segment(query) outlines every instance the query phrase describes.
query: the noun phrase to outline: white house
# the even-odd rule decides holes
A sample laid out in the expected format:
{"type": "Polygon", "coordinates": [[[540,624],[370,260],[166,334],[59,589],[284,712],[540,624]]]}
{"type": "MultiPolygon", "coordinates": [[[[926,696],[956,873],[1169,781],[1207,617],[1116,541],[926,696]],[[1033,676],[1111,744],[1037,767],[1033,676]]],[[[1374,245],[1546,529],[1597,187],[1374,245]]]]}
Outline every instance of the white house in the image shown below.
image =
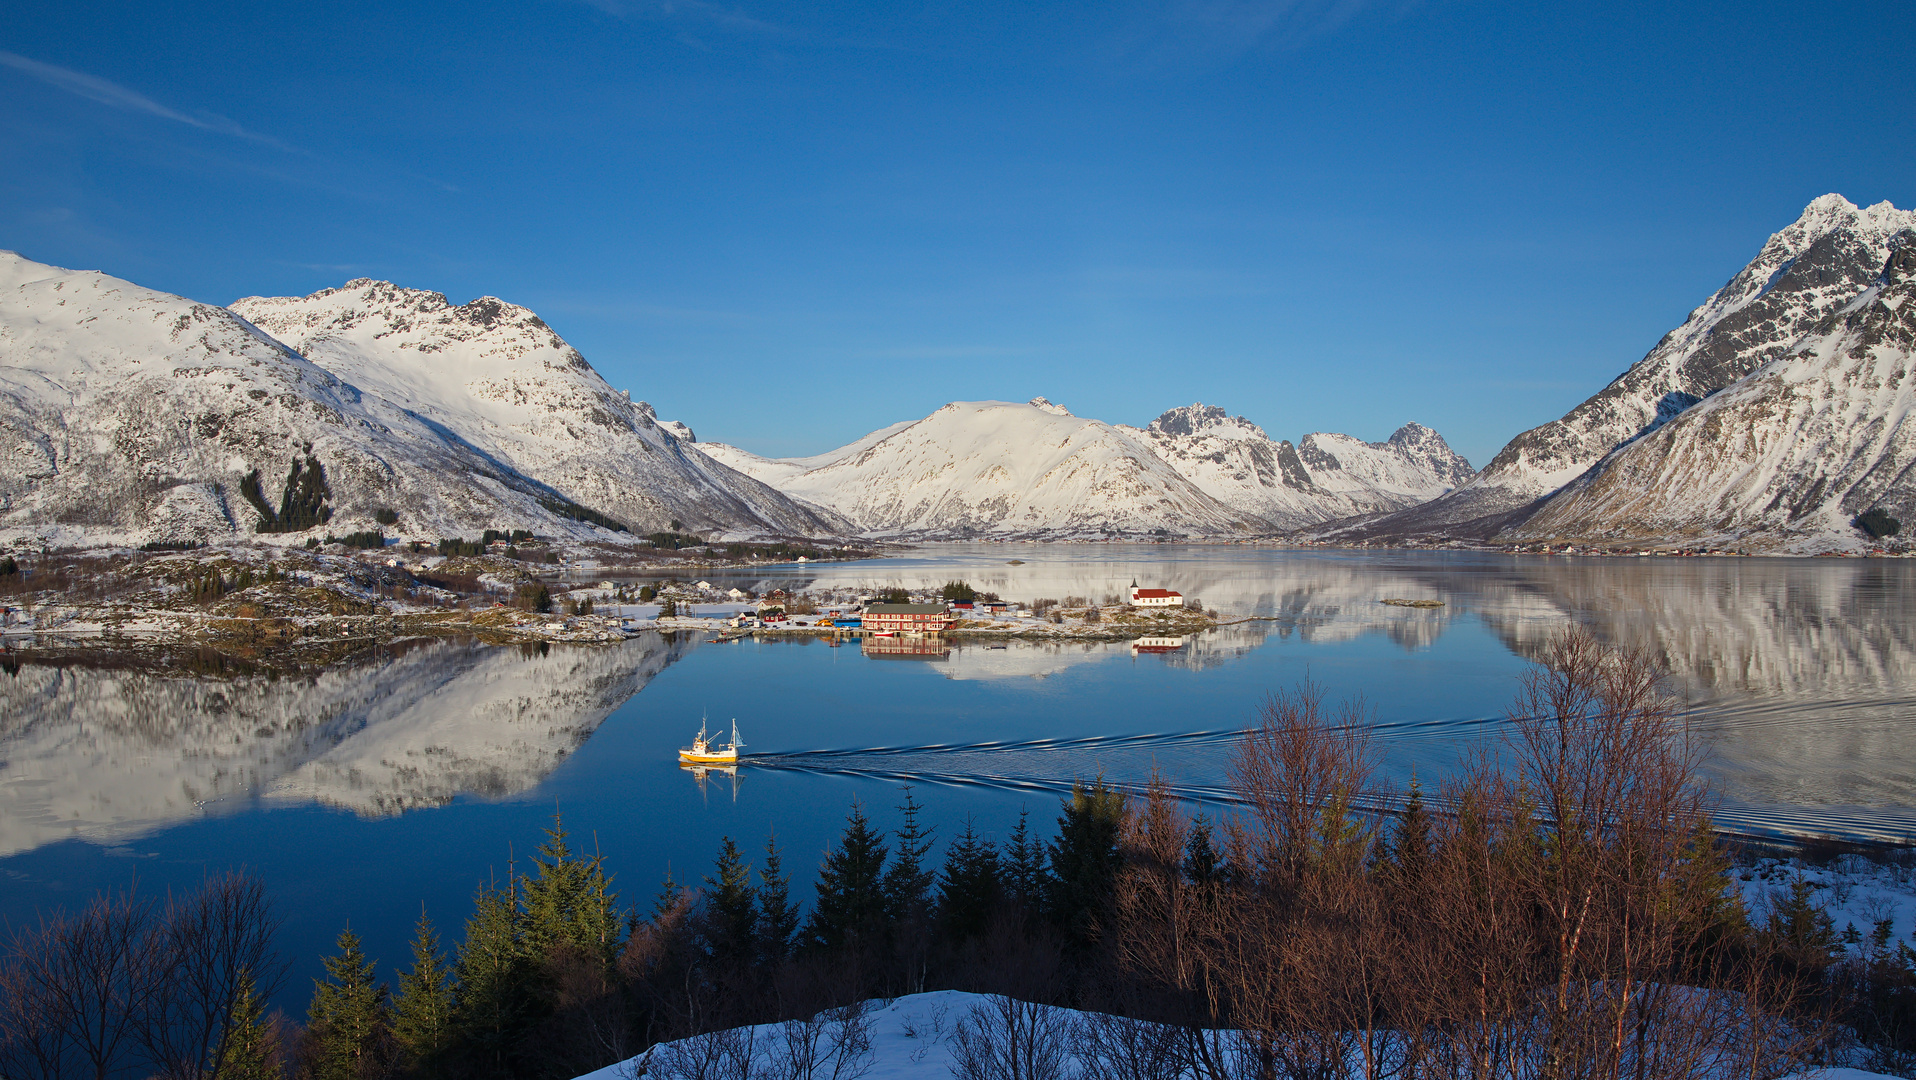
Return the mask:
{"type": "Polygon", "coordinates": [[[708,581],[700,580],[694,587],[702,591],[709,591],[715,587],[708,581]]]}
{"type": "Polygon", "coordinates": [[[730,599],[736,601],[746,599],[748,595],[743,591],[735,587],[729,590],[724,594],[730,599]]]}
{"type": "Polygon", "coordinates": [[[1141,588],[1133,585],[1129,591],[1129,604],[1133,607],[1163,607],[1184,606],[1184,599],[1181,593],[1165,589],[1141,588]]]}

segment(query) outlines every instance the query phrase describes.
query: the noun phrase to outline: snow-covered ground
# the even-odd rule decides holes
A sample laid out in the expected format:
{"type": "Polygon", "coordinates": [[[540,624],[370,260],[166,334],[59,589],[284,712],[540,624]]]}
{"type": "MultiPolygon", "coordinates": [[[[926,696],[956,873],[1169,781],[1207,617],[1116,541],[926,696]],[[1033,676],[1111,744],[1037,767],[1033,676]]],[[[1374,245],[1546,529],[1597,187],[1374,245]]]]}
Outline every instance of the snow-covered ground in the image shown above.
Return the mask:
{"type": "MultiPolygon", "coordinates": [[[[957,991],[938,991],[864,1003],[864,1017],[869,1023],[869,1051],[850,1067],[834,1071],[832,1064],[823,1065],[815,1075],[846,1080],[941,1080],[962,1075],[956,1066],[953,1035],[959,1023],[976,1009],[989,1009],[991,1000],[988,996],[957,991]]],[[[658,1080],[678,1080],[671,1061],[676,1053],[695,1053],[685,1042],[661,1045],[631,1059],[580,1076],[575,1080],[631,1080],[642,1075],[658,1080]]],[[[755,1064],[766,1064],[783,1042],[782,1025],[768,1024],[737,1029],[735,1046],[749,1046],[755,1064]]],[[[1846,1067],[1797,1074],[1803,1080],[1892,1080],[1884,1075],[1846,1067]]],[[[1083,1067],[1067,1050],[1060,1076],[1094,1080],[1103,1070],[1083,1067]]],[[[1040,1007],[1065,1031],[1084,1014],[1068,1009],[1040,1007]]],[[[758,1071],[740,1071],[736,1075],[761,1075],[758,1071]]],[[[713,1075],[734,1075],[715,1070],[713,1075]]]]}

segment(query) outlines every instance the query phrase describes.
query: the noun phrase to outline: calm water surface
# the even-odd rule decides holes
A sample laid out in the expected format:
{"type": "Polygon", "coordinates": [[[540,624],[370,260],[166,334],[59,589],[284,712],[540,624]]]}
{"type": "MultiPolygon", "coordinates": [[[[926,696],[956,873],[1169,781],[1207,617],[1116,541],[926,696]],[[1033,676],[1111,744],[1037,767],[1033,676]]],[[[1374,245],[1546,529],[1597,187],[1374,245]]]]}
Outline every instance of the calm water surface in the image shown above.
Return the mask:
{"type": "Polygon", "coordinates": [[[1153,546],[979,545],[927,548],[908,558],[706,575],[712,582],[758,589],[937,585],[956,576],[1014,599],[1109,595],[1136,581],[1175,587],[1230,615],[1264,617],[1208,633],[1169,653],[1136,652],[1129,644],[959,644],[938,656],[880,656],[810,640],[709,645],[694,636],[645,635],[620,647],[527,649],[435,640],[306,679],[193,680],[82,666],[27,665],[0,682],[0,914],[11,922],[137,878],[143,890],[191,887],[206,870],[246,865],[267,879],[287,920],[281,946],[298,962],[280,1004],[302,1011],[319,955],[349,920],[387,965],[401,962],[421,904],[455,938],[476,885],[528,854],[558,808],[578,845],[603,851],[627,902],[646,903],[668,870],[684,881],[704,874],[723,834],[756,848],[775,830],[791,868],[807,875],[856,797],[884,824],[895,824],[899,785],[909,782],[944,836],[972,817],[983,831],[1002,835],[1024,806],[1048,826],[1060,789],[1094,775],[1135,783],[1156,767],[1195,798],[1224,782],[1231,740],[1268,692],[1311,679],[1331,698],[1360,697],[1376,720],[1387,780],[1441,776],[1472,743],[1495,739],[1520,671],[1550,634],[1571,623],[1659,655],[1714,750],[1709,768],[1729,823],[1744,829],[1886,838],[1916,834],[1916,565],[1890,560],[1596,559],[1153,546]],[[737,777],[695,782],[673,759],[702,716],[738,720],[752,758],[737,777]],[[1436,610],[1384,606],[1383,597],[1443,600],[1436,610]]]}

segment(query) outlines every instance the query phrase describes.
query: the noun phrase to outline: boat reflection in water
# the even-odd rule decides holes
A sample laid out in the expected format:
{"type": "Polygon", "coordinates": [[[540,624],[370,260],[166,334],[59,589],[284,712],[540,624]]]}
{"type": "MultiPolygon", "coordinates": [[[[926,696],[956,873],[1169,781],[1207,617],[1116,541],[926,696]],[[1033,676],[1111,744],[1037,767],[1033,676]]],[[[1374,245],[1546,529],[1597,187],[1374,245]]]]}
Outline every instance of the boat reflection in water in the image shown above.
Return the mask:
{"type": "Polygon", "coordinates": [[[709,800],[708,784],[712,782],[714,776],[723,778],[719,782],[723,792],[725,780],[729,778],[732,801],[737,802],[739,771],[736,765],[719,766],[705,765],[680,764],[681,770],[690,773],[702,796],[709,800]]]}

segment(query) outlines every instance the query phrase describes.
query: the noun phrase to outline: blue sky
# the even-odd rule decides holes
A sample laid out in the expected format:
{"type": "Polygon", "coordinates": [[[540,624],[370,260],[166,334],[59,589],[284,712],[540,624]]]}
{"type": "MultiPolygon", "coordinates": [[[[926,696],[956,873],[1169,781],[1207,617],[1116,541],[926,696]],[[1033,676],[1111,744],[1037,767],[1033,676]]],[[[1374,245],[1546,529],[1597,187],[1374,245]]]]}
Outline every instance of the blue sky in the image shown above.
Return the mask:
{"type": "Polygon", "coordinates": [[[1050,397],[1084,415],[1134,424],[1198,399],[1251,417],[1278,438],[1331,429],[1379,440],[1411,418],[1433,425],[1480,466],[1514,433],[1557,416],[1634,362],[1818,194],[1916,205],[1916,6],[1899,2],[1587,5],[1430,0],[1113,0],[1093,3],[794,3],[777,0],[139,5],[13,0],[0,34],[0,247],[220,304],[250,294],[299,294],[369,276],[467,298],[492,294],[536,309],[612,381],[711,438],[772,454],[814,453],[955,399],[1050,397]]]}

